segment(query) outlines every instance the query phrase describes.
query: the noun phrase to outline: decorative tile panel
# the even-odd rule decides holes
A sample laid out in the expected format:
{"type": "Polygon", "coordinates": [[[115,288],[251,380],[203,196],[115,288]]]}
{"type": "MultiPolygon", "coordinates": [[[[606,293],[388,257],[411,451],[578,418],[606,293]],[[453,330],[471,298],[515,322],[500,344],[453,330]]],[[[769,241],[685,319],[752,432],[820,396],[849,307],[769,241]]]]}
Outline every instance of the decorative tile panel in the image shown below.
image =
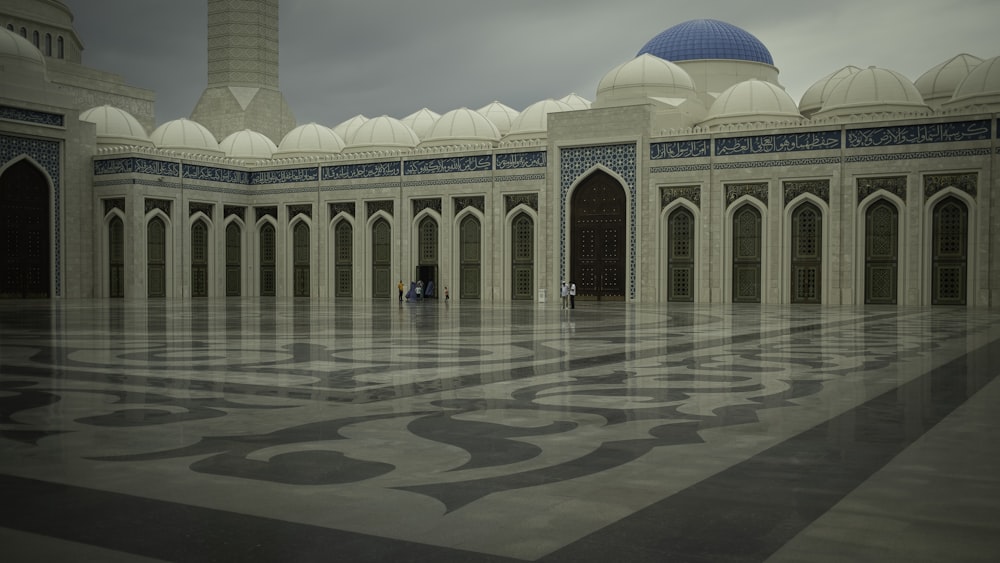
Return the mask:
{"type": "Polygon", "coordinates": [[[725,184],[725,195],[727,207],[743,196],[747,195],[756,199],[767,206],[769,202],[769,186],[767,182],[755,182],[751,183],[741,183],[725,184]]]}
{"type": "Polygon", "coordinates": [[[250,173],[250,185],[298,183],[303,182],[318,181],[319,177],[319,172],[317,167],[308,167],[304,168],[286,169],[258,171],[250,173]]]}
{"type": "Polygon", "coordinates": [[[562,148],[560,155],[560,196],[559,200],[560,214],[560,279],[566,279],[566,217],[568,204],[567,197],[570,186],[586,171],[597,165],[601,165],[619,175],[625,182],[630,195],[629,270],[629,297],[635,299],[636,277],[636,253],[637,231],[636,208],[637,204],[636,183],[637,148],[634,143],[623,144],[562,148]]]}
{"type": "Polygon", "coordinates": [[[329,204],[330,212],[330,217],[336,217],[339,213],[344,213],[352,217],[355,217],[355,202],[335,202],[329,204]]]}
{"type": "Polygon", "coordinates": [[[509,175],[498,175],[494,177],[494,182],[528,181],[545,180],[546,176],[543,172],[539,174],[509,175]]]}
{"type": "Polygon", "coordinates": [[[884,190],[898,197],[905,202],[906,200],[906,190],[907,180],[905,176],[894,176],[892,177],[883,177],[861,178],[857,178],[857,201],[859,204],[870,195],[880,190],[884,190]]]}
{"type": "Polygon", "coordinates": [[[650,159],[655,160],[685,158],[705,157],[710,156],[710,144],[708,139],[697,139],[695,140],[676,141],[653,143],[650,144],[650,159]]]}
{"type": "Polygon", "coordinates": [[[661,197],[661,209],[665,208],[672,202],[678,199],[685,199],[692,203],[696,206],[700,208],[700,200],[701,190],[700,186],[674,186],[670,187],[660,187],[661,197]]]}
{"type": "Polygon", "coordinates": [[[12,120],[39,125],[43,125],[57,127],[64,127],[64,115],[2,105],[0,105],[0,119],[12,120]]]}
{"type": "Polygon", "coordinates": [[[211,219],[213,216],[214,208],[214,204],[210,203],[196,202],[189,202],[189,217],[194,215],[200,212],[202,213],[211,219]]]}
{"type": "Polygon", "coordinates": [[[54,297],[61,297],[61,234],[62,226],[61,203],[61,142],[55,141],[4,135],[0,135],[0,169],[8,163],[23,156],[29,157],[46,171],[53,184],[53,215],[54,219],[53,230],[54,278],[54,297]]]}
{"type": "Polygon", "coordinates": [[[370,217],[380,211],[383,211],[392,216],[394,215],[394,204],[393,200],[382,200],[378,201],[366,201],[367,216],[370,217]]]}
{"type": "Polygon", "coordinates": [[[238,206],[226,205],[224,208],[224,217],[235,216],[239,218],[240,220],[245,222],[246,207],[242,206],[238,206]]]}
{"type": "Polygon", "coordinates": [[[260,221],[263,217],[270,217],[275,220],[277,220],[277,206],[263,206],[255,208],[255,213],[256,221],[260,221]]]}
{"type": "Polygon", "coordinates": [[[400,176],[400,160],[386,162],[323,166],[321,169],[321,180],[342,180],[372,178],[392,176],[400,176]]]}
{"type": "Polygon", "coordinates": [[[828,204],[829,200],[830,180],[808,180],[806,181],[789,181],[783,182],[783,194],[784,200],[783,204],[786,205],[795,198],[804,193],[808,193],[818,197],[828,204]]]}
{"type": "Polygon", "coordinates": [[[841,148],[841,134],[839,130],[828,131],[767,135],[724,138],[715,139],[715,156],[727,156],[753,154],[782,153],[787,152],[821,150],[833,150],[841,148]]]}
{"type": "Polygon", "coordinates": [[[846,133],[846,148],[863,148],[881,146],[988,140],[991,135],[991,124],[989,120],[973,120],[959,122],[868,128],[848,129],[846,133]]]}
{"type": "Polygon", "coordinates": [[[978,174],[974,172],[973,173],[941,174],[928,175],[924,176],[924,195],[929,198],[939,191],[948,187],[954,187],[969,194],[975,198],[977,194],[978,174]]]}
{"type": "Polygon", "coordinates": [[[104,215],[107,216],[113,209],[117,209],[123,213],[125,212],[125,198],[109,198],[102,200],[104,208],[104,215]]]}
{"type": "Polygon", "coordinates": [[[652,167],[648,170],[651,174],[660,173],[678,173],[702,171],[706,171],[711,169],[712,165],[708,163],[702,164],[669,166],[662,166],[652,167]]]}
{"type": "Polygon", "coordinates": [[[492,155],[481,155],[414,160],[403,161],[403,175],[439,174],[452,173],[488,171],[492,169],[492,155]]]}
{"type": "Polygon", "coordinates": [[[516,206],[523,204],[538,212],[538,193],[528,193],[526,194],[505,194],[504,199],[505,201],[506,213],[510,213],[516,206]]]}
{"type": "Polygon", "coordinates": [[[441,198],[424,198],[422,199],[412,199],[412,205],[413,215],[415,216],[422,211],[426,209],[431,209],[440,214],[442,209],[441,198]]]}
{"type": "Polygon", "coordinates": [[[479,210],[481,212],[485,213],[485,200],[484,196],[466,196],[462,197],[457,197],[453,198],[454,209],[456,214],[460,213],[463,210],[468,207],[472,207],[479,210]]]}
{"type": "Polygon", "coordinates": [[[543,167],[547,166],[547,153],[543,151],[536,151],[532,152],[510,153],[496,154],[496,170],[504,170],[543,167]]]}
{"type": "Polygon", "coordinates": [[[152,211],[157,209],[160,210],[170,218],[171,212],[172,200],[149,198],[145,198],[145,213],[147,214],[152,211]]]}
{"type": "Polygon", "coordinates": [[[308,218],[312,218],[312,204],[298,204],[294,205],[287,205],[288,216],[290,219],[295,217],[299,215],[303,215],[308,218]]]}

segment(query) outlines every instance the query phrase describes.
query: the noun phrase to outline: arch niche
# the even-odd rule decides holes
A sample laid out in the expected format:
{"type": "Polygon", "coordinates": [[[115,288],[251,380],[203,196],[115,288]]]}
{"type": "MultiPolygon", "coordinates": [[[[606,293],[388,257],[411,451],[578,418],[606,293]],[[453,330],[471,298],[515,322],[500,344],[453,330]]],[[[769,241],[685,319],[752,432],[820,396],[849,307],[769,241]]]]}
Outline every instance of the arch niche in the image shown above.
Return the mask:
{"type": "Polygon", "coordinates": [[[570,281],[577,285],[577,296],[584,299],[590,298],[600,300],[624,300],[627,282],[626,219],[627,200],[624,187],[608,173],[598,170],[581,182],[573,191],[570,204],[570,281]]]}
{"type": "Polygon", "coordinates": [[[51,274],[50,261],[51,250],[50,199],[49,183],[44,173],[25,158],[8,167],[0,176],[0,297],[15,298],[47,298],[51,296],[50,283],[51,274]]]}

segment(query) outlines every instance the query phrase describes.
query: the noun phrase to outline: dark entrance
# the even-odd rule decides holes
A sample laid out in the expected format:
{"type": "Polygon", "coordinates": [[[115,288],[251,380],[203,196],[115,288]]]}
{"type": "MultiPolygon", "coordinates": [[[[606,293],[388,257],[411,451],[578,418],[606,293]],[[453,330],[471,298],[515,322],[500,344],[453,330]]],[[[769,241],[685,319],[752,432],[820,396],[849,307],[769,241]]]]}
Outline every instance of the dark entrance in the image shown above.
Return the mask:
{"type": "Polygon", "coordinates": [[[574,192],[570,206],[571,216],[570,281],[576,284],[578,298],[624,300],[626,275],[625,226],[626,197],[622,186],[608,174],[599,171],[590,176],[574,192]]]}
{"type": "Polygon", "coordinates": [[[865,256],[865,304],[896,304],[897,298],[898,212],[894,205],[886,200],[879,200],[866,211],[865,256]]]}
{"type": "Polygon", "coordinates": [[[964,202],[953,196],[949,196],[936,205],[933,212],[932,251],[932,266],[931,279],[932,292],[931,301],[933,305],[966,305],[968,245],[968,210],[964,202]]]}
{"type": "Polygon", "coordinates": [[[50,249],[49,192],[48,183],[43,173],[27,161],[21,160],[6,170],[0,178],[0,297],[11,298],[50,298],[50,249]]]}
{"type": "Polygon", "coordinates": [[[732,279],[732,298],[734,303],[761,303],[762,223],[761,214],[755,207],[749,204],[744,204],[733,216],[732,279]]]}
{"type": "Polygon", "coordinates": [[[792,213],[791,252],[791,303],[821,304],[822,235],[822,214],[818,207],[810,203],[803,203],[792,213]]]}

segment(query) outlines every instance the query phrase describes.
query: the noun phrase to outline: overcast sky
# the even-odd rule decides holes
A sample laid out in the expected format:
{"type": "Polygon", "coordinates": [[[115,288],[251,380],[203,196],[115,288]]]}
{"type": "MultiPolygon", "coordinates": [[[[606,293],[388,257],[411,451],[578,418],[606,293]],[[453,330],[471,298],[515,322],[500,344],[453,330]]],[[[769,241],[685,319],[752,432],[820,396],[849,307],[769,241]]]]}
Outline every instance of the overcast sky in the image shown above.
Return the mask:
{"type": "MultiPolygon", "coordinates": [[[[1000,39],[996,33],[1000,12],[999,0],[702,0],[695,2],[644,0],[280,0],[280,86],[299,123],[317,122],[331,127],[355,115],[403,117],[426,106],[439,114],[462,106],[477,109],[496,99],[518,110],[540,100],[575,93],[593,101],[598,81],[612,68],[630,59],[654,35],[685,20],[712,17],[739,26],[760,39],[772,54],[782,84],[796,101],[818,79],[848,64],[860,67],[877,66],[895,70],[914,80],[931,67],[961,52],[987,58],[1000,55],[1000,39]]],[[[206,0],[63,0],[75,13],[75,28],[84,43],[84,65],[121,74],[129,84],[155,91],[157,123],[190,115],[207,82],[206,0]]]]}

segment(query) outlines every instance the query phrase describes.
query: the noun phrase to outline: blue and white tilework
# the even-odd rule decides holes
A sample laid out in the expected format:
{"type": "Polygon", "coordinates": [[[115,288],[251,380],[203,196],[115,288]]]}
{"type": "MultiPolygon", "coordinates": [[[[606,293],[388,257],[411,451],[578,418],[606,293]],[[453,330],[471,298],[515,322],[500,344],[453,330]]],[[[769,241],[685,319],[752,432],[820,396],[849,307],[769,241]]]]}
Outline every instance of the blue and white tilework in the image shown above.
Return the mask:
{"type": "Polygon", "coordinates": [[[969,141],[988,140],[991,135],[991,124],[989,120],[971,120],[971,121],[887,127],[848,129],[846,133],[846,148],[862,148],[899,145],[969,141]]]}
{"type": "Polygon", "coordinates": [[[439,174],[488,171],[492,169],[492,155],[482,155],[412,160],[403,161],[403,175],[439,174]]]}
{"type": "Polygon", "coordinates": [[[64,116],[60,114],[56,114],[21,108],[18,108],[4,105],[0,105],[0,119],[25,122],[37,125],[43,125],[57,127],[64,127],[64,116]]]}

